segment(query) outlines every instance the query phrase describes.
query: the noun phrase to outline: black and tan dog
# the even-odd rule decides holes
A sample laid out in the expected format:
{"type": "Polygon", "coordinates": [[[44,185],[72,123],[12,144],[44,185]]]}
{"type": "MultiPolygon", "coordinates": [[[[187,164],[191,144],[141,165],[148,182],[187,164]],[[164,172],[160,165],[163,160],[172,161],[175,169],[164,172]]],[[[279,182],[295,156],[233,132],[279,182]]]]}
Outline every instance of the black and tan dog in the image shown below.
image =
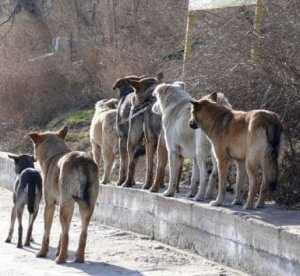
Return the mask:
{"type": "Polygon", "coordinates": [[[13,234],[15,221],[17,216],[18,222],[18,239],[17,248],[23,248],[22,239],[23,230],[22,223],[22,217],[25,205],[27,205],[28,210],[29,214],[29,224],[26,237],[25,246],[29,246],[32,239],[32,235],[33,225],[38,213],[40,203],[42,195],[42,178],[38,170],[34,169],[34,160],[33,156],[25,154],[21,155],[13,155],[11,154],[7,156],[14,160],[15,166],[15,171],[17,176],[14,188],[13,199],[14,204],[11,213],[11,221],[10,228],[8,236],[6,240],[7,243],[11,242],[13,234]]]}
{"type": "MultiPolygon", "coordinates": [[[[144,140],[146,149],[147,165],[146,179],[143,188],[147,189],[151,187],[153,180],[153,175],[154,155],[156,151],[159,137],[161,132],[161,117],[158,115],[152,112],[151,108],[155,101],[155,97],[152,94],[154,89],[161,81],[163,77],[162,72],[155,78],[148,78],[144,76],[140,77],[134,76],[129,76],[118,80],[114,86],[114,89],[119,88],[121,99],[118,107],[117,126],[119,137],[120,161],[120,171],[118,185],[122,185],[125,187],[131,187],[135,183],[134,178],[136,162],[138,153],[144,140]]],[[[163,177],[160,173],[165,170],[163,169],[157,170],[158,173],[156,178],[157,182],[161,182],[163,177]]],[[[158,150],[158,154],[162,153],[166,155],[166,151],[162,150],[158,150]]],[[[152,191],[155,191],[159,185],[153,185],[152,191]]]]}
{"type": "Polygon", "coordinates": [[[88,226],[94,209],[99,190],[98,177],[98,169],[97,165],[89,154],[77,151],[71,151],[64,141],[68,130],[66,127],[57,132],[31,133],[30,136],[34,144],[34,148],[35,156],[41,167],[43,173],[45,206],[44,217],[44,234],[41,248],[36,257],[44,257],[48,254],[50,232],[52,224],[55,207],[56,203],[60,208],[60,221],[62,230],[57,253],[56,263],[63,263],[67,260],[67,255],[69,235],[69,230],[74,208],[74,202],[78,203],[81,217],[82,227],[80,236],[78,249],[76,253],[75,262],[84,262],[84,255],[86,243],[88,226]]]}
{"type": "Polygon", "coordinates": [[[238,164],[238,176],[235,199],[232,204],[241,204],[241,187],[247,174],[249,178],[249,191],[247,201],[244,207],[246,209],[254,207],[254,200],[256,188],[256,178],[258,166],[262,168],[263,178],[258,199],[256,203],[255,207],[264,207],[265,195],[268,188],[272,190],[276,188],[277,180],[279,171],[278,166],[283,148],[284,141],[283,132],[283,127],[277,114],[273,112],[265,110],[254,110],[247,112],[234,110],[218,104],[209,99],[205,98],[198,101],[192,100],[192,105],[190,125],[193,129],[200,127],[206,134],[212,142],[218,165],[219,182],[217,199],[210,204],[215,206],[223,204],[225,193],[225,184],[229,162],[233,160],[238,164]]]}

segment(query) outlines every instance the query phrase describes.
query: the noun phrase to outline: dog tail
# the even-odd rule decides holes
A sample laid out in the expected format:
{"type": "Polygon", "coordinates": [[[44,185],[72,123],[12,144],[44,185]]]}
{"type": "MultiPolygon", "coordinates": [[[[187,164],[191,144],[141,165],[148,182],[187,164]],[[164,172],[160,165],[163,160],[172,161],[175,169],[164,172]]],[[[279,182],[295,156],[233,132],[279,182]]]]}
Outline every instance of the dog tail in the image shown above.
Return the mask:
{"type": "Polygon", "coordinates": [[[34,213],[35,201],[36,187],[35,182],[31,181],[29,182],[28,183],[28,201],[27,203],[28,211],[31,215],[32,214],[34,213]]]}
{"type": "Polygon", "coordinates": [[[271,191],[275,191],[277,187],[278,177],[278,169],[280,153],[281,153],[281,149],[283,141],[283,130],[282,126],[280,122],[276,120],[276,121],[271,124],[268,124],[265,129],[266,129],[266,135],[268,146],[266,156],[268,167],[266,171],[267,183],[269,183],[269,187],[271,191]]]}
{"type": "Polygon", "coordinates": [[[88,207],[88,208],[92,207],[92,202],[95,197],[98,193],[99,186],[98,181],[98,167],[95,162],[90,162],[93,166],[93,170],[89,170],[88,167],[84,166],[81,168],[85,179],[81,181],[80,186],[80,190],[79,195],[73,195],[72,197],[79,205],[83,205],[88,207]]]}

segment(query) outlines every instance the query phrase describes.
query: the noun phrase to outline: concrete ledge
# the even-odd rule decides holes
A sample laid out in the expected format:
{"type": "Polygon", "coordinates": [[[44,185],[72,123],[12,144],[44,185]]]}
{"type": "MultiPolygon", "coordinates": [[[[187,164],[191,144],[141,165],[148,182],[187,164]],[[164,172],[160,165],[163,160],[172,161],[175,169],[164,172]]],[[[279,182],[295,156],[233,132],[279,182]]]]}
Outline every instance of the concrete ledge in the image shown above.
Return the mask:
{"type": "Polygon", "coordinates": [[[190,249],[203,256],[221,263],[243,270],[254,275],[300,275],[300,212],[281,210],[271,206],[259,211],[241,211],[241,208],[235,207],[222,208],[218,207],[212,207],[205,203],[197,203],[183,198],[166,198],[158,194],[152,194],[146,191],[100,185],[100,194],[95,213],[95,219],[101,223],[148,235],[155,239],[179,248],[190,249]]]}
{"type": "MultiPolygon", "coordinates": [[[[99,223],[105,224],[147,235],[155,239],[179,248],[191,250],[207,258],[245,271],[253,275],[300,275],[300,212],[283,210],[271,206],[259,211],[242,211],[240,207],[230,207],[226,208],[212,207],[205,203],[198,203],[182,198],[166,198],[159,194],[153,194],[143,190],[123,188],[107,185],[100,185],[100,192],[94,216],[99,223]]],[[[0,153],[0,186],[12,190],[15,177],[13,161],[7,158],[7,153],[0,153]]]]}

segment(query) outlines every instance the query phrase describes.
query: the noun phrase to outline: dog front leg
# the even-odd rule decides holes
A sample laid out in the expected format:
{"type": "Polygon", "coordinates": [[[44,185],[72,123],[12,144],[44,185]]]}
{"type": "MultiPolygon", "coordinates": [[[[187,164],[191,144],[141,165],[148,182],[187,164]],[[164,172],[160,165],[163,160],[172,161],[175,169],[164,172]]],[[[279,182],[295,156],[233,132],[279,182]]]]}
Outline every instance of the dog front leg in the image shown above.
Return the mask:
{"type": "Polygon", "coordinates": [[[157,161],[156,174],[154,183],[150,189],[151,192],[158,192],[160,188],[164,183],[164,179],[166,166],[168,161],[168,153],[165,144],[164,137],[163,133],[161,133],[159,139],[157,149],[157,161]]]}
{"type": "Polygon", "coordinates": [[[211,199],[213,195],[214,191],[215,190],[217,186],[218,172],[218,167],[216,158],[213,153],[211,156],[213,165],[213,168],[211,173],[209,177],[207,190],[205,195],[205,199],[211,199]]]}
{"type": "Polygon", "coordinates": [[[226,180],[228,169],[229,164],[227,159],[225,158],[218,158],[218,170],[219,178],[218,189],[218,193],[217,197],[215,201],[211,201],[210,204],[212,206],[220,206],[223,204],[225,197],[225,188],[226,180]]]}
{"type": "Polygon", "coordinates": [[[255,175],[256,168],[256,164],[252,164],[249,162],[246,163],[246,168],[249,180],[249,186],[248,197],[246,203],[243,207],[243,209],[253,209],[254,205],[254,200],[256,189],[256,173],[255,175]]]}
{"type": "Polygon", "coordinates": [[[180,179],[179,180],[180,172],[181,167],[182,169],[183,158],[175,153],[173,152],[169,152],[168,156],[169,162],[169,166],[170,176],[168,189],[165,191],[163,195],[166,196],[170,197],[174,196],[175,192],[176,192],[177,184],[179,183],[180,179]]]}
{"type": "Polygon", "coordinates": [[[126,175],[128,163],[127,143],[127,138],[125,137],[119,137],[119,149],[120,159],[119,178],[117,184],[119,187],[126,179],[126,175]]]}
{"type": "Polygon", "coordinates": [[[243,161],[238,161],[236,162],[237,170],[236,189],[235,193],[235,197],[232,203],[232,205],[241,205],[242,203],[242,189],[246,180],[246,173],[245,162],[243,161]]]}
{"type": "Polygon", "coordinates": [[[36,256],[39,257],[46,257],[47,254],[49,249],[49,238],[52,224],[53,220],[54,210],[55,212],[55,205],[54,203],[48,204],[50,203],[46,204],[44,212],[44,234],[42,242],[42,246],[40,250],[37,254],[36,256]]]}
{"type": "Polygon", "coordinates": [[[188,192],[188,197],[190,197],[190,198],[195,196],[197,192],[199,183],[199,166],[198,162],[196,158],[194,158],[193,161],[192,170],[191,187],[189,194],[188,192]]]}
{"type": "Polygon", "coordinates": [[[149,189],[151,186],[153,182],[153,174],[154,158],[155,152],[157,145],[157,141],[156,137],[151,137],[146,143],[146,150],[147,166],[146,179],[145,183],[142,188],[145,189],[149,189]]]}

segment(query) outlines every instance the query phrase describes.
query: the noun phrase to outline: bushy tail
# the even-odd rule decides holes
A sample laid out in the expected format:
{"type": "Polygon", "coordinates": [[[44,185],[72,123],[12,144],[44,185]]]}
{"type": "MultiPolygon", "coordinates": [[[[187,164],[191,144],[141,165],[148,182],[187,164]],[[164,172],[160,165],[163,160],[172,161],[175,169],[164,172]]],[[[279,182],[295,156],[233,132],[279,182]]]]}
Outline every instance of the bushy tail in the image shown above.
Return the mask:
{"type": "Polygon", "coordinates": [[[82,171],[86,177],[86,180],[81,183],[80,184],[80,192],[79,196],[72,196],[75,201],[80,205],[84,205],[90,208],[94,205],[93,201],[95,200],[95,195],[99,194],[98,193],[99,186],[98,181],[99,174],[97,165],[93,162],[93,166],[94,166],[93,170],[90,170],[86,167],[81,167],[82,171]]]}
{"type": "Polygon", "coordinates": [[[266,172],[267,182],[268,180],[269,186],[271,191],[275,191],[277,187],[278,177],[278,162],[280,150],[282,136],[283,132],[282,125],[279,123],[273,123],[275,124],[271,124],[266,127],[266,132],[267,140],[269,147],[267,153],[268,170],[266,172]]]}
{"type": "Polygon", "coordinates": [[[32,214],[34,213],[36,190],[36,186],[35,182],[32,181],[27,184],[28,186],[28,201],[27,203],[28,211],[31,215],[32,214]]]}

